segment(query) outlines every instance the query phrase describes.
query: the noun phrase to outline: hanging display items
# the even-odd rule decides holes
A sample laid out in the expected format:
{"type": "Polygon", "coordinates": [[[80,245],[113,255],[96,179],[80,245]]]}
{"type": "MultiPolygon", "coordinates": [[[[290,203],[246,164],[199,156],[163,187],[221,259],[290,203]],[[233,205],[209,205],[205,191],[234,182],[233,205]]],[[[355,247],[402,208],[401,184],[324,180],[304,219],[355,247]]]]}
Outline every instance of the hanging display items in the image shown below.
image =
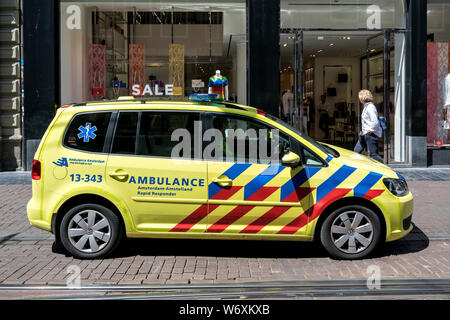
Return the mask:
{"type": "Polygon", "coordinates": [[[178,44],[169,44],[169,81],[173,86],[173,95],[183,95],[184,91],[184,45],[178,44]]]}
{"type": "Polygon", "coordinates": [[[97,44],[89,44],[89,76],[90,100],[99,100],[103,98],[105,94],[104,89],[105,91],[106,65],[106,46],[97,44]]]}
{"type": "Polygon", "coordinates": [[[217,94],[217,99],[226,100],[228,100],[228,80],[225,76],[221,75],[221,74],[220,70],[216,70],[216,74],[213,76],[209,78],[208,88],[209,86],[208,93],[211,94],[217,94]]]}
{"type": "Polygon", "coordinates": [[[136,95],[142,95],[143,90],[145,83],[145,46],[141,44],[129,44],[129,77],[130,91],[130,95],[132,94],[133,88],[137,88],[141,93],[136,95]]]}

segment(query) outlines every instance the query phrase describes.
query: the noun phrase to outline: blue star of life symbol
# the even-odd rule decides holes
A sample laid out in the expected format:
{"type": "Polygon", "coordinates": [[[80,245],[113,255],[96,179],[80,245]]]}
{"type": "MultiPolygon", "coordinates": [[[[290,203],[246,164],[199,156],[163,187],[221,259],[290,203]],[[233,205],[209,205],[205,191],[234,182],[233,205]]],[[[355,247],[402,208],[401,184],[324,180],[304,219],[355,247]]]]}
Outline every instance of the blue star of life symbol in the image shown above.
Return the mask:
{"type": "Polygon", "coordinates": [[[96,135],[96,134],[93,133],[97,130],[96,126],[92,127],[91,128],[91,123],[86,123],[84,127],[82,126],[81,126],[77,129],[81,132],[77,135],[79,139],[83,138],[83,142],[88,142],[90,138],[91,139],[95,139],[96,135]]]}
{"type": "Polygon", "coordinates": [[[68,162],[66,157],[63,157],[59,159],[58,158],[57,162],[53,161],[53,165],[54,164],[58,166],[63,167],[63,166],[68,167],[68,162]]]}

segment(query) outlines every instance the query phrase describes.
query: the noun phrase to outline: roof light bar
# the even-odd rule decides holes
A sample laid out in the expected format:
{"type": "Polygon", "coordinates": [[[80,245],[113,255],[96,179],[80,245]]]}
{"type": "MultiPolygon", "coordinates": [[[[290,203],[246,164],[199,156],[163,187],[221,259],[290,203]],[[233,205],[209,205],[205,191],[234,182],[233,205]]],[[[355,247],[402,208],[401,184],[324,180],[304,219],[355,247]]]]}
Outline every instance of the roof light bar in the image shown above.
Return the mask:
{"type": "Polygon", "coordinates": [[[204,101],[208,102],[214,100],[216,100],[218,96],[217,94],[192,94],[189,96],[189,100],[192,101],[204,101]]]}

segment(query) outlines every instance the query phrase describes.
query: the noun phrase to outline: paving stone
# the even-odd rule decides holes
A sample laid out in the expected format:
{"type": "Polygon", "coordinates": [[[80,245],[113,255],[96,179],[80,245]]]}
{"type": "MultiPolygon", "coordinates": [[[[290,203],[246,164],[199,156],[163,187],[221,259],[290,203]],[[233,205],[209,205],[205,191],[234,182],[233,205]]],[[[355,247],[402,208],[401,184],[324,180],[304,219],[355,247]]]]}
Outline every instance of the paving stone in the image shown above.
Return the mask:
{"type": "MultiPolygon", "coordinates": [[[[26,204],[31,195],[31,187],[27,185],[0,185],[0,277],[0,284],[32,284],[36,285],[53,284],[65,285],[69,276],[68,267],[74,265],[80,267],[82,284],[104,283],[125,284],[213,283],[236,283],[260,281],[329,280],[367,279],[367,266],[376,265],[380,267],[382,279],[430,278],[450,278],[450,208],[448,201],[449,181],[417,181],[420,176],[428,178],[433,176],[416,172],[408,184],[415,197],[413,220],[415,228],[409,236],[402,240],[384,244],[376,254],[368,259],[353,261],[341,261],[330,259],[324,252],[316,254],[311,244],[301,244],[305,250],[298,250],[298,243],[282,243],[260,242],[267,246],[262,250],[256,246],[255,242],[237,241],[231,243],[202,240],[197,256],[186,255],[183,251],[192,252],[192,247],[184,247],[184,240],[177,242],[179,256],[162,255],[158,256],[146,256],[147,250],[136,248],[124,249],[125,255],[102,260],[79,260],[63,254],[51,252],[52,236],[46,232],[30,226],[26,214],[26,204]],[[17,241],[4,235],[18,235],[17,241]],[[211,252],[217,252],[217,256],[211,256],[211,252]],[[206,250],[209,245],[214,251],[206,250]]],[[[145,240],[136,240],[132,246],[141,242],[145,245],[145,240]]],[[[434,172],[435,178],[442,173],[434,172]]]]}

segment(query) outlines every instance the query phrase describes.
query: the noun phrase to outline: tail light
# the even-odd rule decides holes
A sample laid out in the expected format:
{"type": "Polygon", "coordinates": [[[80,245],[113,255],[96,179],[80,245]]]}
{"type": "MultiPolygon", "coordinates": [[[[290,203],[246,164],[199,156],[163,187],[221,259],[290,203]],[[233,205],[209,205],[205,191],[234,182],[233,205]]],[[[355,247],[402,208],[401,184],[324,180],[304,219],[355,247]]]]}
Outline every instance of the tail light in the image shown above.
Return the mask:
{"type": "Polygon", "coordinates": [[[41,165],[40,161],[36,160],[33,160],[31,172],[32,179],[35,180],[40,180],[41,178],[41,165]]]}
{"type": "Polygon", "coordinates": [[[263,110],[259,109],[257,109],[257,114],[264,116],[266,116],[266,114],[263,110]]]}

